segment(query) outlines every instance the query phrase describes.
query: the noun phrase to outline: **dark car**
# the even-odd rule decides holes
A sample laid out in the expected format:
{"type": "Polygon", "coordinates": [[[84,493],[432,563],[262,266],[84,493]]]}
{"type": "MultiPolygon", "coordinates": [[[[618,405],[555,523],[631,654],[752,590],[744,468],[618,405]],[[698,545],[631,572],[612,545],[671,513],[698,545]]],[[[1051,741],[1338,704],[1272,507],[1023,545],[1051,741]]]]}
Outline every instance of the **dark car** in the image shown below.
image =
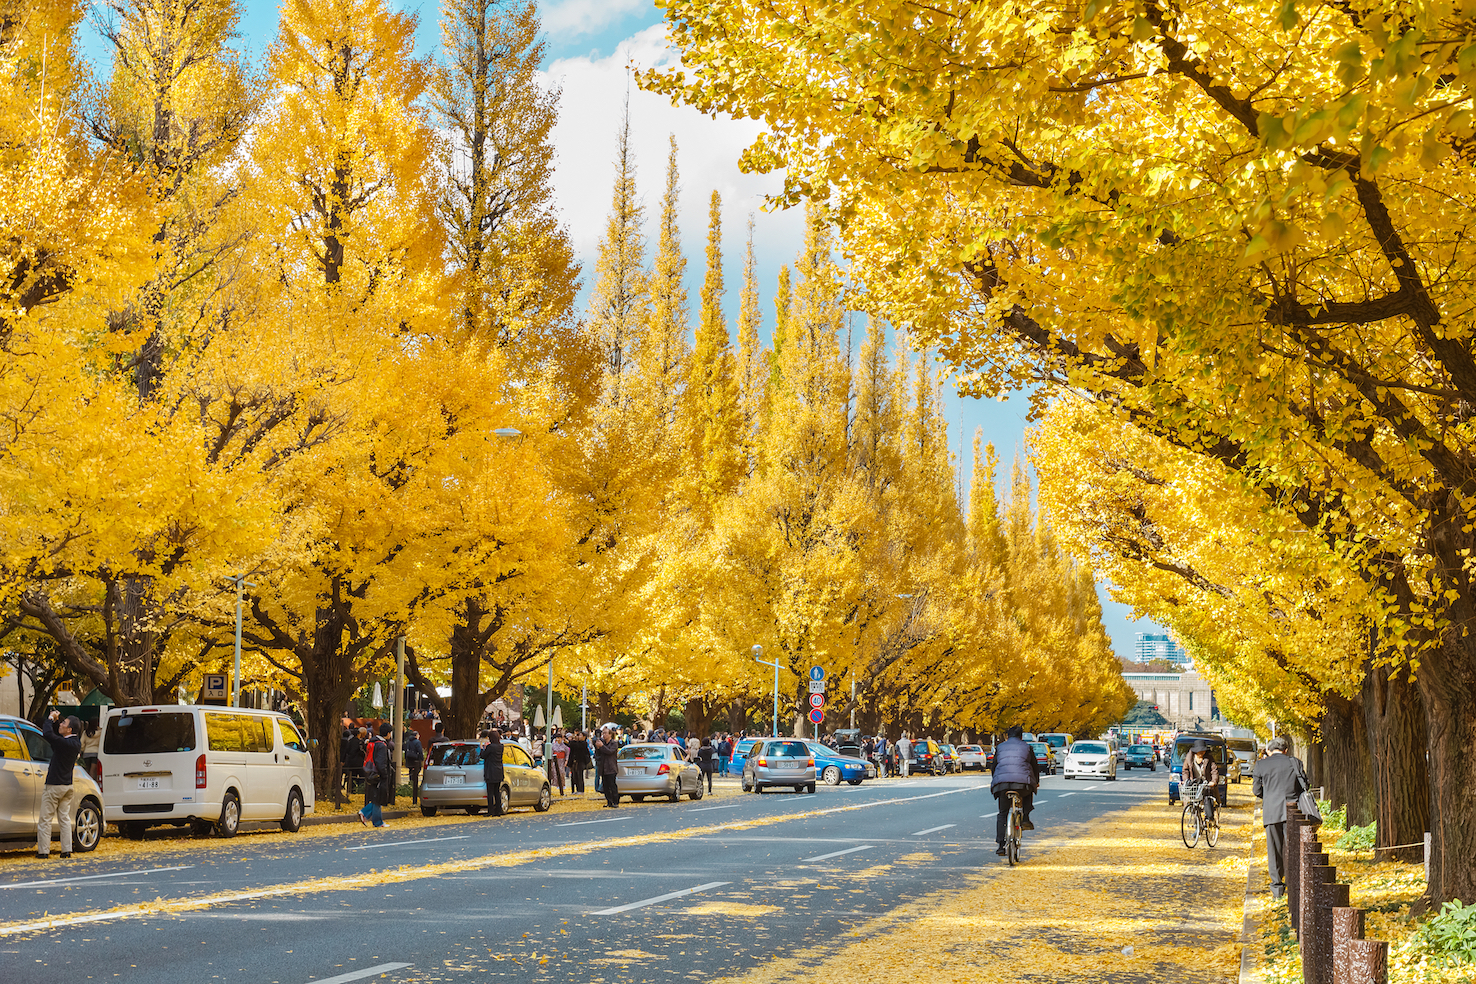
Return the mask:
{"type": "Polygon", "coordinates": [[[1043,741],[1033,741],[1028,743],[1035,751],[1037,765],[1041,775],[1055,775],[1055,763],[1054,752],[1050,745],[1043,741]]]}
{"type": "Polygon", "coordinates": [[[1145,744],[1135,744],[1128,747],[1125,754],[1124,769],[1129,770],[1135,767],[1145,767],[1152,771],[1156,771],[1157,756],[1153,746],[1145,744]]]}
{"type": "Polygon", "coordinates": [[[934,775],[944,774],[947,770],[947,764],[942,751],[938,743],[925,739],[912,742],[910,759],[911,763],[910,772],[927,772],[934,775]]]}
{"type": "Polygon", "coordinates": [[[1169,766],[1171,774],[1169,789],[1169,801],[1172,806],[1180,801],[1180,787],[1184,759],[1196,742],[1204,742],[1209,748],[1211,756],[1220,764],[1220,778],[1214,793],[1219,805],[1223,807],[1227,803],[1228,783],[1228,764],[1229,752],[1224,737],[1217,733],[1190,733],[1177,734],[1171,747],[1169,766]]]}

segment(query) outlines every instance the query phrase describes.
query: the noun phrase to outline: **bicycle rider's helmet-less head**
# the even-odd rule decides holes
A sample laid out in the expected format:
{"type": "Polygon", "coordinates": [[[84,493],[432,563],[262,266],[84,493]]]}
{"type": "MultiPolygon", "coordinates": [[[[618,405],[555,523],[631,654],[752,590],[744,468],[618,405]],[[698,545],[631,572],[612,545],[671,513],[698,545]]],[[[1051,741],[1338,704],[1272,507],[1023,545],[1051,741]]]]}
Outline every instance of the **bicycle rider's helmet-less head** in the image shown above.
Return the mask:
{"type": "Polygon", "coordinates": [[[1019,739],[1023,737],[1023,727],[1016,725],[1018,726],[1011,726],[1007,731],[1007,737],[1013,739],[1019,739]]]}

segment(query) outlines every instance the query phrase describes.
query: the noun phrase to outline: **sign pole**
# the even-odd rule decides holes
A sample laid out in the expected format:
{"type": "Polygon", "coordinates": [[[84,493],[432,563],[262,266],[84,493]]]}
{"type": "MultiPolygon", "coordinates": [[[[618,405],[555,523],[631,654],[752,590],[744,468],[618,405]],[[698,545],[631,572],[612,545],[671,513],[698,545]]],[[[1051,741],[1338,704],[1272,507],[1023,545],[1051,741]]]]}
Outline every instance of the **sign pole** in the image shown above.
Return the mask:
{"type": "Polygon", "coordinates": [[[404,677],[405,655],[404,646],[405,638],[402,633],[396,639],[396,672],[395,689],[392,704],[392,717],[394,724],[393,738],[395,751],[395,788],[398,788],[401,772],[404,762],[404,742],[403,738],[404,722],[404,677]]]}

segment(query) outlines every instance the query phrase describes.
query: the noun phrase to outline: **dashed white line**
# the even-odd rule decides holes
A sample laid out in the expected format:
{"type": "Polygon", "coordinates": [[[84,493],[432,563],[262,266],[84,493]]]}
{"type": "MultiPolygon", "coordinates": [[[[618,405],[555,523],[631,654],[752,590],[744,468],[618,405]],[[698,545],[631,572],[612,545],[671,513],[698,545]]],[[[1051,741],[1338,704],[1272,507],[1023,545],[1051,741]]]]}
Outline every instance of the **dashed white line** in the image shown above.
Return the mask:
{"type": "Polygon", "coordinates": [[[352,971],[329,978],[312,980],[309,984],[345,984],[392,971],[410,967],[411,963],[386,963],[356,971],[352,971]]]}
{"type": "Polygon", "coordinates": [[[817,856],[801,859],[801,863],[814,862],[821,861],[865,850],[872,849],[873,845],[861,845],[817,856]]]}
{"type": "Polygon", "coordinates": [[[910,836],[920,836],[949,829],[958,825],[956,824],[947,824],[938,826],[915,832],[910,836]]]}
{"type": "Polygon", "coordinates": [[[81,876],[70,878],[40,880],[0,885],[0,889],[8,889],[62,885],[102,879],[145,875],[162,872],[182,870],[194,867],[194,865],[186,865],[130,871],[122,871],[104,874],[81,876]]]}
{"type": "Polygon", "coordinates": [[[662,895],[621,906],[595,911],[591,915],[602,916],[618,914],[651,905],[730,884],[729,882],[711,882],[691,888],[662,895]]]}
{"type": "Polygon", "coordinates": [[[434,843],[464,839],[468,839],[470,835],[453,836],[411,840],[385,843],[374,843],[342,849],[346,851],[387,848],[419,844],[434,843]]]}
{"type": "Polygon", "coordinates": [[[614,822],[627,820],[631,817],[614,817],[604,819],[574,822],[557,824],[556,827],[563,827],[614,822]]]}

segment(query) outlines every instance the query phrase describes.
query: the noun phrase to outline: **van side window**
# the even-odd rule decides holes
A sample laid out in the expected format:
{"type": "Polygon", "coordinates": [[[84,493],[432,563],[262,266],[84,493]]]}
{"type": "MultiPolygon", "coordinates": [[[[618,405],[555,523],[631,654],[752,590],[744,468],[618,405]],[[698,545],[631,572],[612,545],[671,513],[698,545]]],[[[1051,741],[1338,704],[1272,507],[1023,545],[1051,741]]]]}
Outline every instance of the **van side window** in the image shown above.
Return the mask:
{"type": "Polygon", "coordinates": [[[247,743],[249,736],[243,733],[241,728],[242,716],[224,713],[207,713],[205,715],[209,750],[213,751],[242,752],[249,750],[247,743]]]}
{"type": "Polygon", "coordinates": [[[28,755],[20,739],[14,731],[6,726],[0,725],[0,756],[7,759],[25,761],[28,755]]]}
{"type": "Polygon", "coordinates": [[[306,751],[306,745],[292,723],[282,719],[276,719],[277,728],[283,745],[288,748],[298,751],[306,751]]]}
{"type": "Polygon", "coordinates": [[[247,751],[271,753],[275,748],[275,741],[270,726],[272,721],[266,718],[248,715],[241,715],[243,733],[247,738],[247,751]]]}

